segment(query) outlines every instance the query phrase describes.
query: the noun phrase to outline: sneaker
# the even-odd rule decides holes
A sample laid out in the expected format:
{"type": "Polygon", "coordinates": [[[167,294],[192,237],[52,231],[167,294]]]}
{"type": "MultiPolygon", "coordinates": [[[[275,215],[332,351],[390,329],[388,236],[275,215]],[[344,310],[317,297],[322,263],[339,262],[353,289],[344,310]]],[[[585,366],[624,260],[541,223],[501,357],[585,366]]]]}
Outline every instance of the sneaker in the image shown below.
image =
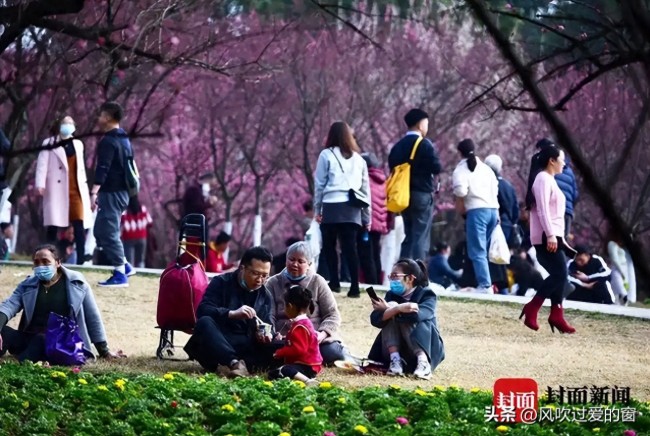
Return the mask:
{"type": "Polygon", "coordinates": [[[403,375],[404,372],[403,367],[403,360],[401,359],[392,359],[388,370],[387,375],[394,376],[399,376],[403,375]]]}
{"type": "Polygon", "coordinates": [[[98,283],[98,286],[103,287],[116,288],[125,287],[129,287],[128,279],[126,275],[114,269],[112,276],[108,280],[98,283]]]}
{"type": "Polygon", "coordinates": [[[250,377],[250,374],[247,368],[246,363],[242,360],[238,360],[230,366],[230,375],[232,378],[241,377],[250,377]]]}
{"type": "Polygon", "coordinates": [[[312,378],[308,380],[305,383],[307,387],[315,387],[319,386],[319,384],[318,380],[312,378]]]}
{"type": "Polygon", "coordinates": [[[428,380],[431,378],[431,372],[432,374],[430,362],[426,361],[418,361],[416,368],[414,372],[414,376],[418,378],[428,380]]]}
{"type": "Polygon", "coordinates": [[[126,264],[125,262],[125,275],[128,277],[132,276],[136,274],[136,270],[127,262],[126,264]]]}

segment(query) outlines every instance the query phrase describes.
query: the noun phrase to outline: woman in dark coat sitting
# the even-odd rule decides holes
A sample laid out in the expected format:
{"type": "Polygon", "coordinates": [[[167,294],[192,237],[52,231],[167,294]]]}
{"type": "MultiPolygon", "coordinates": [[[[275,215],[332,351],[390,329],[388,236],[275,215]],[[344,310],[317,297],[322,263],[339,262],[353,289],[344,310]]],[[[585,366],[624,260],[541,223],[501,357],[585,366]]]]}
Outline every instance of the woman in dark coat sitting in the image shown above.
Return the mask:
{"type": "Polygon", "coordinates": [[[8,351],[21,361],[28,360],[34,362],[47,360],[45,349],[45,333],[50,312],[67,317],[73,314],[79,328],[78,332],[84,344],[83,348],[87,355],[92,356],[92,344],[101,358],[125,357],[120,350],[115,354],[109,350],[100,313],[95,301],[92,290],[82,274],[63,267],[56,249],[52,244],[37,247],[33,255],[34,274],[21,282],[11,296],[0,305],[0,356],[8,351]],[[17,331],[5,324],[22,310],[23,314],[17,331]]]}
{"type": "Polygon", "coordinates": [[[444,345],[437,326],[436,313],[437,295],[428,288],[429,284],[426,266],[419,260],[402,259],[395,264],[390,275],[390,291],[386,294],[386,298],[373,301],[373,311],[370,316],[371,324],[381,330],[370,352],[369,359],[383,362],[389,365],[388,375],[402,375],[405,371],[412,372],[417,378],[430,379],[432,371],[444,360],[444,345]]]}

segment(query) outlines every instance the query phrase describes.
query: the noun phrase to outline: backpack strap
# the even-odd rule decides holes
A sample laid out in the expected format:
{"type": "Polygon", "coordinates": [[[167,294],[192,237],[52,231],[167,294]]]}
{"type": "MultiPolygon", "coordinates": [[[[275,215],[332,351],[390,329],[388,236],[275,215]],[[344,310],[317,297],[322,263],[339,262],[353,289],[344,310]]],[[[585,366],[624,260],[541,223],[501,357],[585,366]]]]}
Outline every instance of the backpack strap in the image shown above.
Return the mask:
{"type": "Polygon", "coordinates": [[[414,145],[410,156],[409,161],[412,162],[413,160],[419,145],[423,139],[423,137],[421,136],[419,136],[414,145]]]}

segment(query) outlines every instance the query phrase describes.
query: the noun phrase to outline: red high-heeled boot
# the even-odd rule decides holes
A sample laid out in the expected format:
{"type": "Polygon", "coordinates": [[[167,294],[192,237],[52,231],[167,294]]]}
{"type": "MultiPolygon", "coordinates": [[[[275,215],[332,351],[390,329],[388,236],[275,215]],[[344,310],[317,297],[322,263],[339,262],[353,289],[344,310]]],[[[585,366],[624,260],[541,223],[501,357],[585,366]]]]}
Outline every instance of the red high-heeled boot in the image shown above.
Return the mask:
{"type": "Polygon", "coordinates": [[[520,315],[519,319],[525,316],[524,323],[527,327],[536,331],[540,328],[537,322],[537,315],[545,300],[545,299],[536,295],[532,300],[525,304],[520,315]]]}
{"type": "Polygon", "coordinates": [[[553,333],[556,327],[561,333],[566,333],[571,334],[576,332],[575,328],[570,325],[564,318],[563,308],[561,304],[551,305],[551,310],[548,322],[553,333]]]}

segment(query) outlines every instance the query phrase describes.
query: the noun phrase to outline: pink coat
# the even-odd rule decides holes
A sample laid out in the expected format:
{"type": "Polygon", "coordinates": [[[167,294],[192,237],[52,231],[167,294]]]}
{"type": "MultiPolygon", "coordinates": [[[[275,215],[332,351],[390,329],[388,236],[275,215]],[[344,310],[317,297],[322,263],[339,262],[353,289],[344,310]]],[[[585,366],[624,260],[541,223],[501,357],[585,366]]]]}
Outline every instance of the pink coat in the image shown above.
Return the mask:
{"type": "MultiPolygon", "coordinates": [[[[37,161],[35,184],[36,189],[44,188],[43,208],[44,226],[66,227],[70,225],[69,220],[69,182],[67,156],[62,146],[52,150],[44,150],[40,152],[37,161]]],[[[73,142],[77,158],[77,178],[84,210],[84,228],[89,229],[92,225],[92,215],[87,177],[83,152],[84,146],[81,141],[75,139],[73,142]]],[[[43,146],[52,144],[55,138],[49,138],[43,142],[43,146]]]]}
{"type": "Polygon", "coordinates": [[[387,200],[386,191],[386,177],[382,169],[373,167],[368,170],[371,193],[372,209],[371,207],[372,213],[371,232],[377,232],[383,235],[388,233],[388,221],[386,201],[387,200]]]}

